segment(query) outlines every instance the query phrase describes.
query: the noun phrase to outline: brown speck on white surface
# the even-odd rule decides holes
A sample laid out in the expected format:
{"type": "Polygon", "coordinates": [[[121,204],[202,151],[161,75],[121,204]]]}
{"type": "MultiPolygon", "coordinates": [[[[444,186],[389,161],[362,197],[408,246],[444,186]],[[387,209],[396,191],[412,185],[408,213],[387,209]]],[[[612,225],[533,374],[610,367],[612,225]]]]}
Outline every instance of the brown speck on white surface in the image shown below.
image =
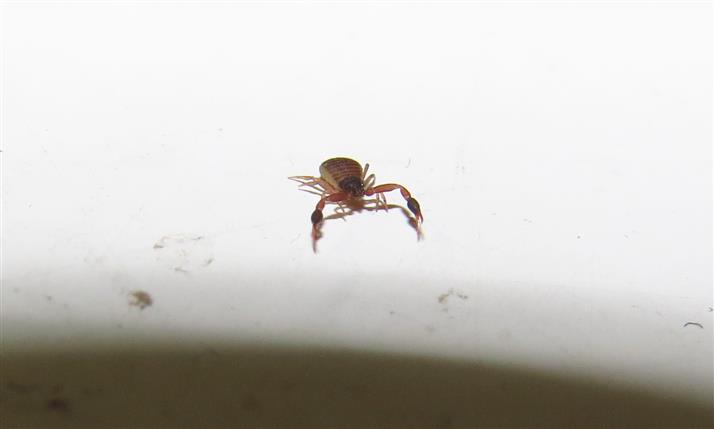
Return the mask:
{"type": "Polygon", "coordinates": [[[463,300],[464,300],[468,299],[468,295],[460,291],[450,288],[447,292],[438,296],[438,302],[441,304],[446,304],[450,296],[455,296],[463,300]]]}
{"type": "Polygon", "coordinates": [[[138,291],[132,291],[129,295],[129,305],[139,307],[140,311],[147,307],[151,306],[153,303],[153,299],[150,294],[144,291],[136,290],[138,291]]]}

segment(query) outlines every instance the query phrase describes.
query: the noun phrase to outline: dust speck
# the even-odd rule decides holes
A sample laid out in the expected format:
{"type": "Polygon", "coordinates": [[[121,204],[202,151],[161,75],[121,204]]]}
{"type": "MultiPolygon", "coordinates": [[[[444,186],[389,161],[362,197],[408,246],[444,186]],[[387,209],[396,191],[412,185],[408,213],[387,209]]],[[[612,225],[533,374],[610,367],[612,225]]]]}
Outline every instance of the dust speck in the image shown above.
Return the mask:
{"type": "Polygon", "coordinates": [[[703,329],[703,325],[699,323],[695,322],[688,322],[684,324],[683,327],[692,326],[696,326],[702,329],[703,329]]]}
{"type": "Polygon", "coordinates": [[[212,250],[212,245],[209,239],[202,235],[188,234],[170,234],[162,237],[157,241],[153,245],[157,261],[175,272],[185,274],[206,267],[212,263],[214,258],[212,250]]]}
{"type": "Polygon", "coordinates": [[[202,240],[204,237],[200,235],[184,234],[175,234],[173,235],[166,235],[160,238],[153,246],[154,249],[161,249],[173,244],[179,243],[183,243],[202,240]]]}
{"type": "Polygon", "coordinates": [[[129,305],[139,307],[140,311],[147,307],[151,306],[153,304],[153,300],[150,294],[144,291],[136,290],[138,291],[132,291],[129,295],[129,305]]]}
{"type": "Polygon", "coordinates": [[[468,299],[468,295],[460,291],[450,288],[447,292],[442,294],[438,296],[438,302],[441,304],[446,304],[448,301],[449,297],[454,296],[455,296],[463,300],[464,300],[468,299]]]}
{"type": "Polygon", "coordinates": [[[47,400],[47,407],[49,411],[60,413],[65,413],[69,412],[70,407],[68,401],[60,397],[55,397],[47,400]]]}
{"type": "Polygon", "coordinates": [[[447,300],[450,295],[448,294],[450,293],[445,293],[440,295],[439,294],[438,301],[439,303],[444,304],[447,300]]]}

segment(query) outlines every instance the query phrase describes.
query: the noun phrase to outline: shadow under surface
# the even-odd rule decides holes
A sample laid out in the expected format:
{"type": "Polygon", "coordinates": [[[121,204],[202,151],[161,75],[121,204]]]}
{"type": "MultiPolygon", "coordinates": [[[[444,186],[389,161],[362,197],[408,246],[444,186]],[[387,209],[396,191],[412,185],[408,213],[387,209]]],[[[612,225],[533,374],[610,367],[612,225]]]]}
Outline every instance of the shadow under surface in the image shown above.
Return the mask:
{"type": "Polygon", "coordinates": [[[712,427],[712,409],[647,392],[633,391],[494,365],[405,355],[320,348],[247,345],[202,347],[148,345],[140,347],[104,347],[7,355],[3,356],[0,377],[0,413],[3,427],[323,427],[569,427],[683,428],[712,427]]]}

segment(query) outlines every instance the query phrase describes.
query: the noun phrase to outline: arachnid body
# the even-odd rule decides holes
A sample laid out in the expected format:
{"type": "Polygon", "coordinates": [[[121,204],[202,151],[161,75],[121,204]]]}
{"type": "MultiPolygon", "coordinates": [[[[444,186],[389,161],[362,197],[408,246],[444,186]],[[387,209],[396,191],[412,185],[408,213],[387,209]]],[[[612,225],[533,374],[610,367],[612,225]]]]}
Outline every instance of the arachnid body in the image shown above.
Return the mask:
{"type": "Polygon", "coordinates": [[[342,204],[361,199],[366,196],[375,196],[374,201],[378,208],[388,209],[384,193],[399,189],[406,202],[409,209],[415,216],[414,224],[418,232],[423,218],[419,204],[404,186],[397,184],[389,184],[375,185],[375,174],[366,175],[370,164],[365,164],[364,170],[356,160],[341,157],[328,159],[319,166],[320,177],[306,176],[293,176],[288,178],[300,182],[300,186],[307,186],[317,191],[321,198],[311,216],[313,249],[319,236],[319,229],[324,217],[322,211],[327,203],[337,204],[344,211],[342,204]]]}

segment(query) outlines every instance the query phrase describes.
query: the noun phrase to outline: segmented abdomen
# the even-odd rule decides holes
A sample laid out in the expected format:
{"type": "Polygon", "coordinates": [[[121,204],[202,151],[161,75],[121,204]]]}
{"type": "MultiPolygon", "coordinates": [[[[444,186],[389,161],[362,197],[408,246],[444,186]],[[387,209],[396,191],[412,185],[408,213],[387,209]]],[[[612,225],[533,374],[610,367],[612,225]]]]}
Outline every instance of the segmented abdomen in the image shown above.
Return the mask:
{"type": "Polygon", "coordinates": [[[361,182],[362,176],[362,167],[358,162],[348,158],[332,158],[322,163],[319,170],[322,178],[338,189],[343,189],[340,185],[346,178],[358,178],[361,182]]]}

